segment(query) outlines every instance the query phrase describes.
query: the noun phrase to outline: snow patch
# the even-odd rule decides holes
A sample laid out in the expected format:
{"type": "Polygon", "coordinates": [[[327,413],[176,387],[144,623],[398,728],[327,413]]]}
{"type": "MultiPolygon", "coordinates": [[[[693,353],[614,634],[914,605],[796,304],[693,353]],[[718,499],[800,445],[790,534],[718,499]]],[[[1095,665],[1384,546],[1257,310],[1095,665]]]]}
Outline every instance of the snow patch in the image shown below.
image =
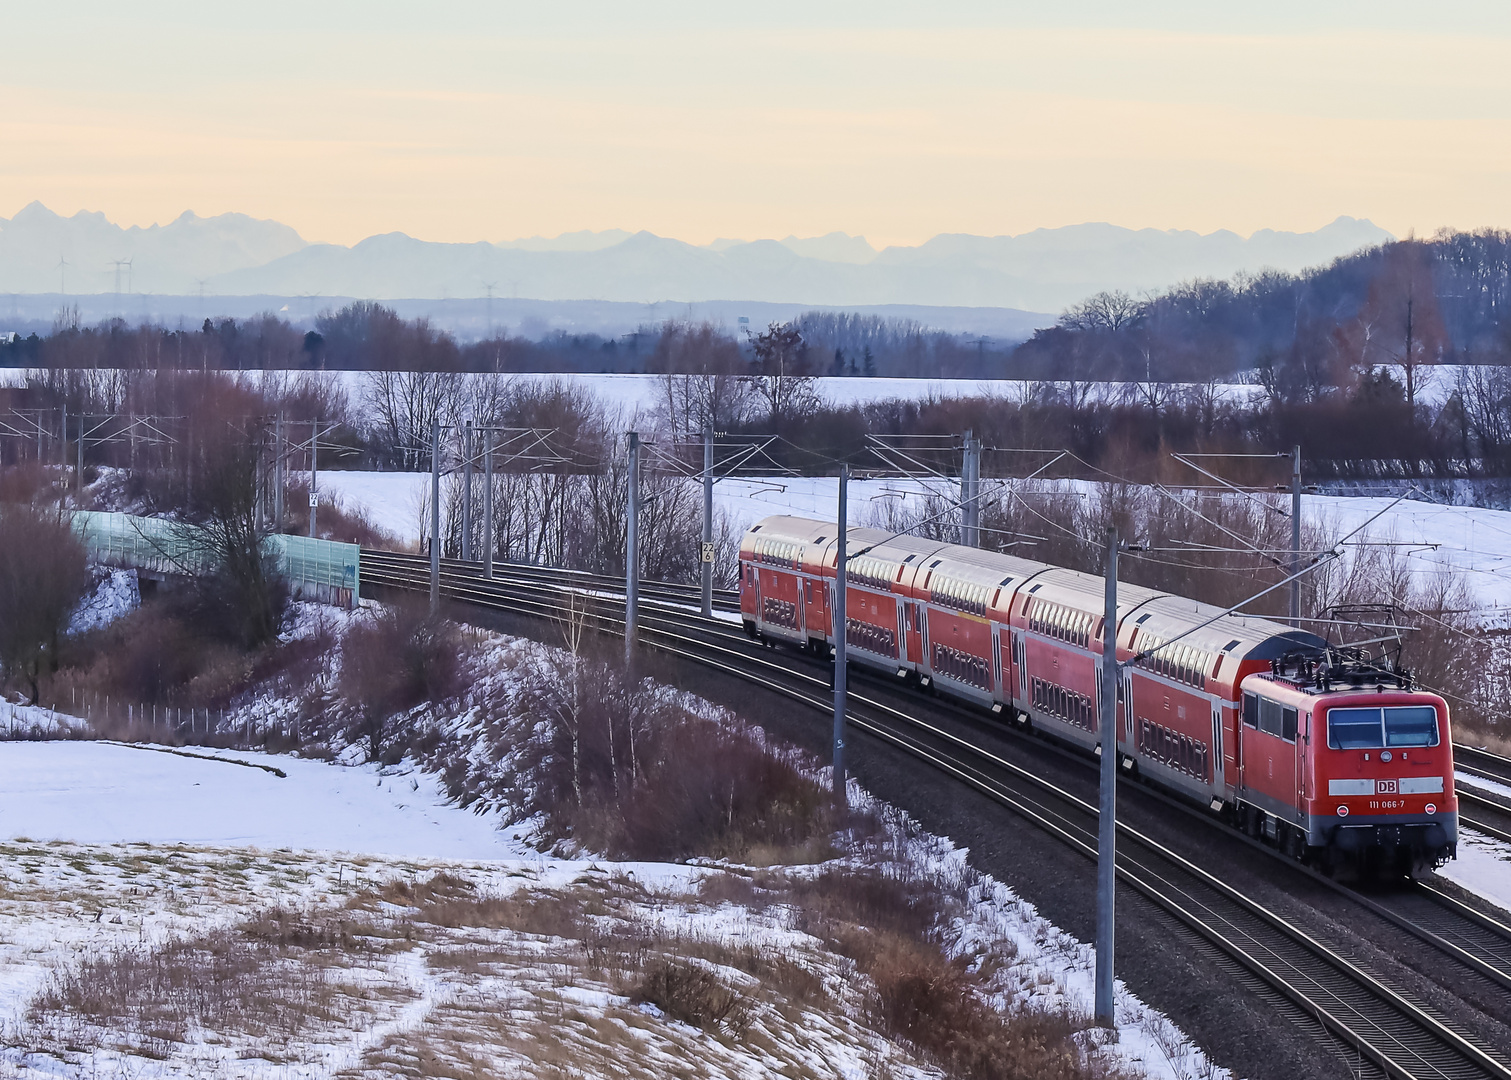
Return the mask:
{"type": "Polygon", "coordinates": [[[1470,826],[1460,824],[1456,858],[1437,870],[1437,874],[1501,908],[1511,914],[1511,845],[1477,832],[1470,826]]]}
{"type": "Polygon", "coordinates": [[[119,569],[100,566],[94,568],[95,581],[92,591],[80,603],[71,616],[67,631],[68,635],[76,635],[104,627],[139,607],[141,601],[138,575],[136,569],[119,569]]]}
{"type": "Polygon", "coordinates": [[[527,849],[494,827],[494,821],[449,805],[436,777],[409,768],[381,771],[372,766],[337,766],[278,755],[193,749],[207,757],[185,757],[162,748],[87,741],[0,743],[0,774],[7,778],[0,790],[0,837],[93,844],[146,843],[249,847],[267,850],[289,848],[421,858],[483,860],[531,856],[527,849]],[[283,777],[253,765],[283,770],[283,777]]]}

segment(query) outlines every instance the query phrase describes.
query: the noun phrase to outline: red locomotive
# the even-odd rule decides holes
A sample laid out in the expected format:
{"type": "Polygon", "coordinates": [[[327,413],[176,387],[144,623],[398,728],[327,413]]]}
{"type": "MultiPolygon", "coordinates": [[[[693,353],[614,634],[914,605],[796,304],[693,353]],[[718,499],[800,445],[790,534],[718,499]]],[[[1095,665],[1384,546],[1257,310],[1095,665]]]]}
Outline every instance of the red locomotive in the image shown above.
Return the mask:
{"type": "MultiPolygon", "coordinates": [[[[1308,632],[1254,617],[1221,615],[1216,607],[1121,583],[1116,637],[1118,659],[1142,658],[1124,670],[1118,693],[1119,760],[1123,771],[1226,816],[1245,831],[1327,870],[1349,865],[1373,873],[1416,873],[1453,858],[1458,836],[1448,707],[1441,697],[1413,689],[1409,675],[1368,662],[1308,632]]],[[[1104,610],[1102,578],[1017,557],[863,528],[848,531],[847,643],[851,659],[989,709],[1098,754],[1098,710],[1104,610]]],[[[837,560],[834,523],[778,515],[753,525],[740,549],[742,618],[748,634],[829,655],[834,639],[830,601],[837,560]]]]}

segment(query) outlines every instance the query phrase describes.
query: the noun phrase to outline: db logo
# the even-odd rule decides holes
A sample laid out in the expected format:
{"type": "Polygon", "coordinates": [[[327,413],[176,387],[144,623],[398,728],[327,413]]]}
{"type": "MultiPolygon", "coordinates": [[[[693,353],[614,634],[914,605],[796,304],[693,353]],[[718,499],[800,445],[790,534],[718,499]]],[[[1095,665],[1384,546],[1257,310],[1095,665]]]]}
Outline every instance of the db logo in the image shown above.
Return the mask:
{"type": "Polygon", "coordinates": [[[1428,803],[1425,807],[1425,813],[1432,816],[1436,811],[1436,807],[1434,803],[1428,803]]]}
{"type": "Polygon", "coordinates": [[[1345,805],[1339,805],[1337,808],[1337,815],[1340,817],[1347,817],[1349,813],[1349,808],[1345,805]]]}
{"type": "Polygon", "coordinates": [[[1398,781],[1394,779],[1385,780],[1383,779],[1376,782],[1376,794],[1398,794],[1398,781]]]}

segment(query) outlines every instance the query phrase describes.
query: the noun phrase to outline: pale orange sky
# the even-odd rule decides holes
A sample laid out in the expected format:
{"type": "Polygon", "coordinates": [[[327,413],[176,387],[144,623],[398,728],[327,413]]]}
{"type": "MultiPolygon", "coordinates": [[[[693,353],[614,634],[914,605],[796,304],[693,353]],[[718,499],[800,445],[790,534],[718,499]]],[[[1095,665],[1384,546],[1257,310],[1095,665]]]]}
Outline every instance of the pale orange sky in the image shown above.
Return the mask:
{"type": "Polygon", "coordinates": [[[770,5],[739,19],[697,4],[575,5],[567,18],[517,5],[450,4],[439,17],[417,5],[276,3],[221,14],[187,3],[49,5],[0,18],[7,50],[0,71],[0,217],[37,198],[60,213],[94,209],[125,225],[168,221],[186,208],[205,215],[233,210],[284,221],[310,239],[347,243],[388,230],[440,241],[500,240],[581,229],[643,229],[696,242],[848,231],[880,245],[919,242],[939,232],[1011,233],[1090,220],[1196,230],[1314,229],[1340,214],[1367,217],[1398,234],[1511,222],[1511,25],[1502,5],[1356,3],[1254,5],[1263,17],[1174,1],[1142,5],[1135,26],[1119,4],[1080,4],[1046,17],[1030,6],[953,4],[940,13],[884,4],[770,5]]]}

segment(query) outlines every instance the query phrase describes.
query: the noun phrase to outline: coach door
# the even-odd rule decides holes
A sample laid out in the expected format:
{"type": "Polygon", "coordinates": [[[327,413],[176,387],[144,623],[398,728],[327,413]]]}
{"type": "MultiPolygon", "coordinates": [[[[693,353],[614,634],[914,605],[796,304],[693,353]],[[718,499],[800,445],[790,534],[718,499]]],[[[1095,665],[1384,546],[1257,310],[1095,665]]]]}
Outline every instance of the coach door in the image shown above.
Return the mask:
{"type": "Polygon", "coordinates": [[[906,661],[921,665],[923,654],[922,631],[923,621],[922,617],[923,607],[918,601],[908,600],[903,602],[905,620],[904,625],[905,640],[904,657],[906,661]]]}
{"type": "Polygon", "coordinates": [[[1306,755],[1306,748],[1310,741],[1310,729],[1311,713],[1299,713],[1295,746],[1296,806],[1300,808],[1305,807],[1307,794],[1305,790],[1307,780],[1305,759],[1306,755]]]}
{"type": "Polygon", "coordinates": [[[1134,709],[1134,668],[1119,666],[1120,679],[1118,687],[1122,741],[1130,748],[1130,752],[1136,752],[1138,745],[1136,737],[1136,723],[1134,709]]]}
{"type": "Polygon", "coordinates": [[[1215,792],[1222,790],[1225,785],[1221,700],[1215,700],[1211,702],[1212,718],[1212,755],[1212,773],[1210,778],[1215,792]]]}
{"type": "Polygon", "coordinates": [[[934,669],[929,661],[929,609],[928,604],[913,604],[919,614],[919,671],[925,672],[930,675],[934,674],[934,669]]]}
{"type": "Polygon", "coordinates": [[[1014,695],[1019,703],[1026,707],[1028,700],[1027,671],[1023,632],[1014,629],[1011,633],[1012,653],[1012,660],[1017,676],[1016,690],[1014,695]]]}
{"type": "Polygon", "coordinates": [[[1004,690],[1005,683],[1002,665],[1001,637],[999,628],[993,626],[991,631],[992,635],[992,655],[993,659],[992,672],[992,684],[991,688],[993,695],[1007,700],[1011,695],[1004,690]]]}

